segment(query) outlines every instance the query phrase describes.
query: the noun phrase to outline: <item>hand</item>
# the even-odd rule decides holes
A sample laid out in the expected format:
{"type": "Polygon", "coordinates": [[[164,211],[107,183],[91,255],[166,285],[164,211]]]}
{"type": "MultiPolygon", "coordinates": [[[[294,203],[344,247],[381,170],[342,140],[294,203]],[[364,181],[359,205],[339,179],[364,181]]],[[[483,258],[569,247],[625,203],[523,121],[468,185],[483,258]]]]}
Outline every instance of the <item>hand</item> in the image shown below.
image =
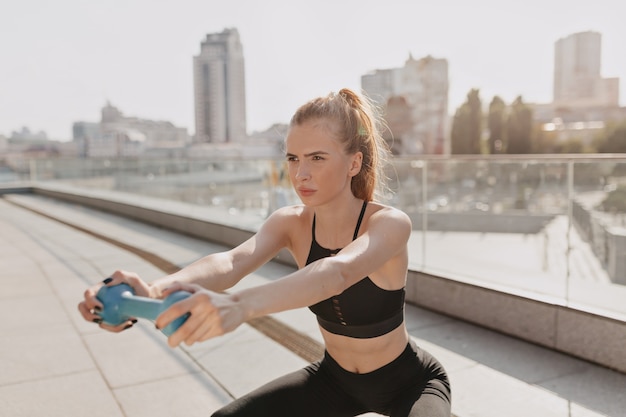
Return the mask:
{"type": "Polygon", "coordinates": [[[87,289],[84,294],[84,300],[78,304],[78,309],[84,319],[91,322],[97,323],[103,329],[114,332],[119,332],[127,329],[138,321],[135,319],[129,319],[128,321],[117,326],[112,326],[104,324],[97,313],[103,306],[101,302],[95,297],[101,287],[106,285],[111,286],[123,283],[130,285],[133,289],[136,295],[145,296],[150,296],[150,286],[146,283],[135,273],[118,270],[113,273],[110,277],[99,283],[87,289]]]}
{"type": "Polygon", "coordinates": [[[188,346],[229,332],[237,328],[244,320],[243,310],[232,295],[209,291],[198,285],[190,284],[175,283],[163,291],[164,297],[176,291],[190,291],[191,296],[172,305],[157,317],[156,326],[161,329],[183,314],[190,313],[189,317],[181,327],[168,338],[168,344],[172,347],[177,347],[183,342],[188,346]]]}

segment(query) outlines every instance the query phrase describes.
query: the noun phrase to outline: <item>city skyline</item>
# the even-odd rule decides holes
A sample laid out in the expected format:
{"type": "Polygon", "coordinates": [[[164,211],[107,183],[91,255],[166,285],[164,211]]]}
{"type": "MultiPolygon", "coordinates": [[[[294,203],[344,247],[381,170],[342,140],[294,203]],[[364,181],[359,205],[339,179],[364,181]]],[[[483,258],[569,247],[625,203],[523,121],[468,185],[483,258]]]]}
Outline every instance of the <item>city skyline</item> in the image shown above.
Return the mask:
{"type": "Polygon", "coordinates": [[[222,2],[185,0],[178,2],[137,0],[129,3],[117,0],[99,4],[62,0],[52,3],[34,0],[0,5],[0,13],[7,18],[0,28],[0,50],[4,54],[0,71],[0,134],[7,136],[25,126],[34,132],[45,131],[50,139],[70,140],[73,121],[99,121],[100,110],[108,100],[127,115],[156,120],[167,120],[194,133],[193,84],[192,59],[205,35],[233,27],[239,31],[246,63],[246,91],[248,132],[267,129],[274,123],[286,123],[297,106],[310,98],[346,87],[360,89],[360,76],[375,70],[402,66],[410,54],[418,59],[427,55],[448,60],[450,67],[449,114],[453,114],[471,88],[478,88],[485,103],[497,94],[509,103],[520,94],[526,102],[548,103],[552,100],[555,41],[572,34],[591,30],[602,34],[602,77],[620,77],[620,105],[625,102],[626,58],[621,45],[626,39],[626,28],[620,21],[620,0],[600,0],[592,4],[560,0],[505,5],[495,0],[479,0],[469,3],[458,0],[444,0],[436,4],[420,5],[398,0],[383,2],[356,0],[308,2],[283,0],[222,2]]]}

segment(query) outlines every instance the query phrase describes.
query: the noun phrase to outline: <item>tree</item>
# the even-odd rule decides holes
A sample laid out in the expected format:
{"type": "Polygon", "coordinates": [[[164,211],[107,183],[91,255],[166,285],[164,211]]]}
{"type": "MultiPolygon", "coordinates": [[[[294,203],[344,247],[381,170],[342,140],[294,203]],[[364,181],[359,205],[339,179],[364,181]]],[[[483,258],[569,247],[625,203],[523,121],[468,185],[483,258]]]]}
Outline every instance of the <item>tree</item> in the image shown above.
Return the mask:
{"type": "Polygon", "coordinates": [[[456,111],[453,117],[451,132],[451,154],[467,154],[467,143],[465,139],[465,133],[467,129],[468,117],[467,105],[463,103],[456,111]]]}
{"type": "Polygon", "coordinates": [[[506,105],[500,97],[494,96],[489,106],[488,120],[487,120],[489,132],[488,145],[489,154],[495,154],[503,152],[503,146],[505,142],[504,133],[506,105]]]}
{"type": "Polygon", "coordinates": [[[558,133],[555,129],[551,130],[544,130],[541,123],[534,123],[533,127],[532,142],[532,152],[538,154],[544,154],[559,153],[560,149],[558,133]]]}
{"type": "Polygon", "coordinates": [[[559,145],[558,151],[559,149],[559,153],[567,153],[571,154],[578,153],[585,153],[585,147],[583,141],[579,138],[572,138],[559,145]]]}
{"type": "Polygon", "coordinates": [[[521,96],[518,96],[511,106],[506,127],[506,136],[507,140],[506,149],[508,154],[526,154],[531,152],[532,113],[532,110],[523,101],[521,96]]]}
{"type": "Polygon", "coordinates": [[[599,153],[626,153],[626,121],[622,121],[621,123],[609,127],[605,129],[607,133],[606,139],[598,141],[596,146],[599,153]]]}
{"type": "Polygon", "coordinates": [[[479,89],[473,89],[468,93],[467,100],[469,108],[469,130],[468,134],[470,153],[477,154],[481,153],[481,148],[480,143],[482,131],[482,104],[479,95],[479,89]]]}
{"type": "Polygon", "coordinates": [[[481,103],[478,89],[471,89],[467,96],[467,101],[460,106],[455,113],[453,120],[451,135],[451,154],[480,154],[480,140],[482,128],[482,114],[481,103]]]}

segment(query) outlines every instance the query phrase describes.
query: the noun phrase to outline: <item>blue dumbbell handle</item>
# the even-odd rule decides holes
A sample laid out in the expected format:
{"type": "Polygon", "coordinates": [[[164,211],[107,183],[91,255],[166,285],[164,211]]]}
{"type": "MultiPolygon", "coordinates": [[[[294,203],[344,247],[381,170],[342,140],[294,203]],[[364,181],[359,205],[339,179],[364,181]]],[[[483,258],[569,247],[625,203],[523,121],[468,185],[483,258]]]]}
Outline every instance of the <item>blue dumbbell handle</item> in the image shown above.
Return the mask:
{"type": "Polygon", "coordinates": [[[120,299],[118,308],[126,315],[130,317],[139,317],[154,321],[160,313],[163,301],[146,297],[137,296],[128,290],[120,294],[120,299]]]}
{"type": "MultiPolygon", "coordinates": [[[[170,306],[175,303],[190,296],[191,293],[184,291],[179,291],[171,294],[164,300],[153,299],[148,297],[135,296],[132,287],[126,284],[120,284],[112,286],[103,286],[99,291],[96,296],[103,305],[103,309],[98,313],[104,323],[114,326],[120,325],[132,317],[136,317],[143,318],[154,321],[158,316],[170,306]]],[[[177,330],[185,321],[190,315],[187,313],[173,321],[161,331],[168,336],[177,330]]]]}

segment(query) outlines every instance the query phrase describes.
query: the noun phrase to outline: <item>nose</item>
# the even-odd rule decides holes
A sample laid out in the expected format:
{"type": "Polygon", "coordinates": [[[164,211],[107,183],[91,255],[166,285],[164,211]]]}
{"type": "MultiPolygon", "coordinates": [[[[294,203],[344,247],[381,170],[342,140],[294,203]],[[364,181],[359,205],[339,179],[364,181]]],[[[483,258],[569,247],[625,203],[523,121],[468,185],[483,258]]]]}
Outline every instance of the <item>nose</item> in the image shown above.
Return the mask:
{"type": "Polygon", "coordinates": [[[310,176],[310,172],[306,164],[301,162],[302,163],[299,163],[297,168],[296,171],[295,178],[300,181],[308,179],[310,176]]]}

